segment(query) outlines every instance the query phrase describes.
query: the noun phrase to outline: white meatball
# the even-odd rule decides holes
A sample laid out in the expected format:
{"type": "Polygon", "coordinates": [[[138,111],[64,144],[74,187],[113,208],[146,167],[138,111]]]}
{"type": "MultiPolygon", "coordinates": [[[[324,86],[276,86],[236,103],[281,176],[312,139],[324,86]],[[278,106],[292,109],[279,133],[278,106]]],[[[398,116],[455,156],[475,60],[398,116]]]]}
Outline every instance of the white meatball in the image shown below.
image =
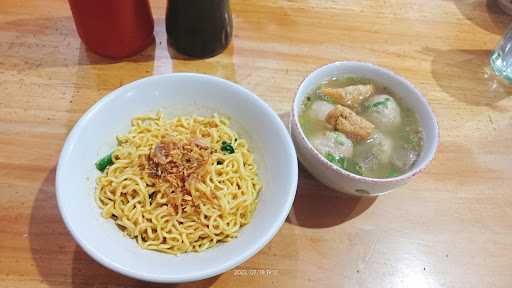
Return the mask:
{"type": "Polygon", "coordinates": [[[325,156],[328,152],[338,157],[343,157],[347,158],[352,156],[353,152],[353,144],[351,140],[347,138],[344,134],[337,132],[329,131],[331,132],[326,132],[315,137],[311,140],[312,144],[317,150],[320,153],[325,156]]]}
{"type": "Polygon", "coordinates": [[[372,97],[366,101],[365,106],[366,113],[364,115],[365,118],[377,127],[383,131],[388,131],[396,129],[400,125],[401,121],[401,117],[400,108],[396,102],[391,96],[387,95],[377,95],[372,97]]]}
{"type": "Polygon", "coordinates": [[[324,121],[325,121],[327,115],[329,111],[331,111],[335,106],[327,102],[323,101],[317,101],[313,102],[309,110],[308,111],[310,117],[317,120],[324,121]]]}
{"type": "Polygon", "coordinates": [[[408,170],[416,160],[418,156],[417,152],[413,150],[405,148],[398,148],[400,149],[395,149],[392,156],[391,157],[391,162],[395,167],[404,172],[408,170]]]}
{"type": "Polygon", "coordinates": [[[393,147],[393,143],[392,139],[378,131],[374,131],[370,137],[367,142],[372,148],[372,152],[374,153],[381,163],[385,163],[389,161],[393,147]]]}
{"type": "Polygon", "coordinates": [[[364,169],[368,171],[376,168],[379,163],[387,163],[390,159],[392,150],[394,145],[392,139],[378,131],[374,131],[369,138],[369,139],[359,145],[356,149],[355,153],[354,158],[364,169]]]}

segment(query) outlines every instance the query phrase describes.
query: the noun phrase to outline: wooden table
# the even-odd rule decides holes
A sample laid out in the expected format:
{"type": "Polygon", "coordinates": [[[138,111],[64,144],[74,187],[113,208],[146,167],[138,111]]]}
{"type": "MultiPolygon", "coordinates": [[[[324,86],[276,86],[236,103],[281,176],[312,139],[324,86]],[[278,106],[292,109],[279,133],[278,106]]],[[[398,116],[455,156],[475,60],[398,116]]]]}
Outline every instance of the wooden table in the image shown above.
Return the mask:
{"type": "Polygon", "coordinates": [[[217,277],[176,287],[512,287],[512,101],[510,89],[496,81],[488,69],[488,58],[510,19],[490,0],[357,0],[276,0],[232,1],[235,29],[233,42],[224,53],[214,58],[200,61],[173,60],[169,57],[164,26],[165,1],[152,1],[156,21],[156,43],[136,57],[121,62],[104,59],[87,51],[77,36],[66,1],[1,0],[0,10],[0,287],[170,287],[165,285],[153,285],[121,276],[101,266],[84,253],[71,238],[60,217],[55,200],[55,166],[66,134],[81,115],[102,96],[124,84],[149,75],[185,71],[211,74],[234,81],[252,90],[286,119],[297,85],[308,73],[320,65],[339,60],[359,60],[371,62],[393,70],[411,80],[427,98],[437,115],[441,131],[441,142],[436,158],[426,171],[409,184],[387,195],[375,199],[335,196],[301,168],[297,198],[287,221],[274,239],[258,254],[242,265],[217,277]]]}

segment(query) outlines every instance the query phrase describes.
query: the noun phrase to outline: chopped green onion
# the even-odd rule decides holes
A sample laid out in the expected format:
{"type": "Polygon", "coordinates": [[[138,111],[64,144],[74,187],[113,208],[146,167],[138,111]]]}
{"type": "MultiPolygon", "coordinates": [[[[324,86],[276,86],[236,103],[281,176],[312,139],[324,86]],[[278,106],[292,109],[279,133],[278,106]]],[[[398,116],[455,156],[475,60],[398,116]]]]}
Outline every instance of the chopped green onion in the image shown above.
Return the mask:
{"type": "Polygon", "coordinates": [[[336,160],[338,167],[339,167],[346,170],[347,168],[348,161],[347,160],[345,157],[338,157],[337,162],[336,160]]]}
{"type": "Polygon", "coordinates": [[[366,109],[369,110],[376,108],[380,106],[386,106],[386,108],[387,108],[389,101],[390,103],[390,98],[385,98],[384,100],[375,102],[371,104],[366,106],[366,109]]]}
{"type": "Polygon", "coordinates": [[[358,163],[351,159],[340,156],[338,157],[331,153],[332,152],[326,152],[324,156],[328,161],[340,168],[349,172],[362,176],[365,174],[364,171],[363,167],[358,163]]]}
{"type": "Polygon", "coordinates": [[[114,164],[112,157],[112,153],[110,153],[108,154],[99,160],[95,163],[96,168],[101,172],[104,172],[105,169],[113,164],[114,164]]]}
{"type": "Polygon", "coordinates": [[[391,169],[387,175],[387,178],[391,178],[396,177],[400,175],[395,169],[391,169]]]}
{"type": "Polygon", "coordinates": [[[365,172],[364,174],[364,170],[363,166],[360,165],[362,164],[356,163],[356,166],[354,172],[355,173],[360,176],[364,176],[365,172]]]}
{"type": "Polygon", "coordinates": [[[328,153],[324,153],[326,154],[324,155],[326,159],[330,162],[335,165],[337,165],[337,160],[336,156],[329,152],[326,152],[328,153]]]}
{"type": "Polygon", "coordinates": [[[415,135],[411,134],[411,136],[410,134],[407,140],[408,144],[415,146],[418,144],[418,137],[415,135]]]}
{"type": "Polygon", "coordinates": [[[340,168],[342,168],[347,171],[353,173],[357,175],[362,176],[364,175],[364,170],[362,166],[358,163],[351,159],[343,159],[343,161],[339,163],[344,165],[340,168]]]}
{"type": "Polygon", "coordinates": [[[220,148],[224,153],[225,154],[231,154],[235,153],[235,150],[233,146],[229,143],[225,141],[224,140],[221,144],[221,148],[220,148]]]}

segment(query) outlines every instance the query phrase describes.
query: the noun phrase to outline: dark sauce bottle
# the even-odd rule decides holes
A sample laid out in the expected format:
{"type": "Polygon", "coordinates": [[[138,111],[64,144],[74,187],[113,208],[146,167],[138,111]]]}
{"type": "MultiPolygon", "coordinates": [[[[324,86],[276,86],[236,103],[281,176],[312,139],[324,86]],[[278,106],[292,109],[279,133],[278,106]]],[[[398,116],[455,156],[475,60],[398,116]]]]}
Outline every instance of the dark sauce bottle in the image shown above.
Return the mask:
{"type": "Polygon", "coordinates": [[[222,52],[229,44],[231,40],[233,27],[231,13],[229,4],[229,0],[168,0],[166,16],[166,29],[169,43],[174,49],[178,53],[188,57],[197,58],[206,58],[214,56],[222,52]]]}

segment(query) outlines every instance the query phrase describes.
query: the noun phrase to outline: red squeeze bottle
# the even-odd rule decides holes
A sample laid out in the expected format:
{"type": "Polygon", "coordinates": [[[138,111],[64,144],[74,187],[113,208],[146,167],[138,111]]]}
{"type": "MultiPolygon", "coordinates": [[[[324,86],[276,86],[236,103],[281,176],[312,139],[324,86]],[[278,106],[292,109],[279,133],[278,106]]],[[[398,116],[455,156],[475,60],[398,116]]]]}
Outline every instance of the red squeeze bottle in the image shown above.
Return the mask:
{"type": "Polygon", "coordinates": [[[123,58],[135,55],[150,45],[154,39],[153,33],[154,23],[150,7],[148,0],[68,0],[72,13],[78,34],[85,45],[94,52],[100,55],[112,58],[123,58]]]}

